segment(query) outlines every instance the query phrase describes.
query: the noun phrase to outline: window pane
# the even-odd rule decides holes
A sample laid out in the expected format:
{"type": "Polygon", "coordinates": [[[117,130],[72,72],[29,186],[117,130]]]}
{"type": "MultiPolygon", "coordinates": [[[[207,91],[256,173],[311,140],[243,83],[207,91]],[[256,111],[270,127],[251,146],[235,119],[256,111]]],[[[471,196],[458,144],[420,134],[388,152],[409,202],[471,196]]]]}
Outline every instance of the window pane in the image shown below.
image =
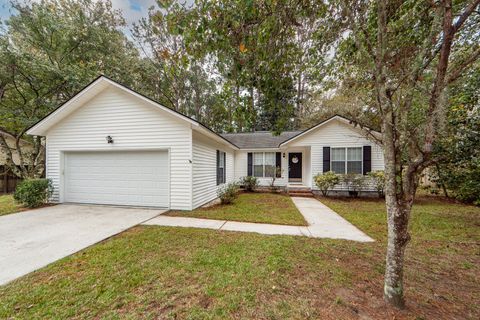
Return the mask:
{"type": "Polygon", "coordinates": [[[254,168],[254,176],[257,177],[263,177],[263,165],[254,165],[253,170],[254,168]]]}
{"type": "Polygon", "coordinates": [[[219,166],[220,168],[224,168],[225,167],[224,160],[224,156],[225,152],[219,152],[219,166]]]}
{"type": "Polygon", "coordinates": [[[347,153],[347,160],[351,161],[361,161],[362,159],[362,149],[361,147],[357,147],[355,148],[348,148],[347,153]]]}
{"type": "Polygon", "coordinates": [[[265,177],[273,177],[275,173],[275,166],[269,165],[265,165],[265,177]]]}
{"type": "Polygon", "coordinates": [[[253,164],[256,165],[263,165],[263,153],[261,153],[257,152],[253,154],[253,164]]]}
{"type": "Polygon", "coordinates": [[[275,165],[276,161],[276,157],[274,152],[266,152],[265,155],[265,164],[268,165],[275,165]]]}
{"type": "Polygon", "coordinates": [[[225,183],[224,178],[224,168],[219,168],[219,173],[218,171],[219,177],[219,184],[221,184],[225,183]]]}
{"type": "Polygon", "coordinates": [[[345,148],[332,148],[331,151],[331,161],[345,161],[345,148]]]}
{"type": "Polygon", "coordinates": [[[263,177],[263,153],[262,153],[257,152],[253,154],[253,165],[254,163],[253,170],[253,175],[256,177],[263,177]]]}
{"type": "Polygon", "coordinates": [[[362,174],[362,161],[348,161],[347,166],[347,172],[349,173],[358,174],[362,174]]]}
{"type": "Polygon", "coordinates": [[[276,157],[274,152],[266,152],[265,155],[265,177],[273,177],[275,173],[275,171],[276,157]]]}
{"type": "Polygon", "coordinates": [[[331,170],[336,173],[339,174],[345,174],[345,162],[343,161],[332,161],[331,164],[331,170]]]}

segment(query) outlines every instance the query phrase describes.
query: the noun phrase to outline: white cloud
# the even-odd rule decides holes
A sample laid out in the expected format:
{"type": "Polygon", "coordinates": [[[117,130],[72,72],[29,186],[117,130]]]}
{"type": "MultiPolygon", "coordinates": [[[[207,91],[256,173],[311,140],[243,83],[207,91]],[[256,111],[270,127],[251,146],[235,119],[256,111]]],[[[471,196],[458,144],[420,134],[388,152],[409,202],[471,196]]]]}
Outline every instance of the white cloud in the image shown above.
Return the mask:
{"type": "Polygon", "coordinates": [[[113,8],[121,10],[126,21],[129,27],[136,22],[142,18],[147,16],[149,7],[156,5],[156,0],[112,0],[112,4],[113,8]]]}
{"type": "MultiPolygon", "coordinates": [[[[149,7],[156,6],[156,0],[111,0],[113,8],[121,10],[129,28],[136,22],[142,18],[147,16],[149,7]]],[[[4,20],[8,18],[12,13],[11,9],[10,0],[0,0],[0,19],[4,20]]],[[[35,2],[39,0],[37,0],[30,0],[35,2]]]]}

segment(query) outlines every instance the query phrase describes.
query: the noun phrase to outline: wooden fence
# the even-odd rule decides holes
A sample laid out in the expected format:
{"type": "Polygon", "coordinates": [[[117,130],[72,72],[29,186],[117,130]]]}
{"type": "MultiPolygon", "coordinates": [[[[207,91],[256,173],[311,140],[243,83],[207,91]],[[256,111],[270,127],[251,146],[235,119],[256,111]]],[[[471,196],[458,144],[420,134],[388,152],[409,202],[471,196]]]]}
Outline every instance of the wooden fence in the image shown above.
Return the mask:
{"type": "Polygon", "coordinates": [[[15,191],[16,186],[20,183],[21,179],[17,177],[12,173],[10,172],[6,166],[0,166],[0,193],[10,193],[15,191]]]}

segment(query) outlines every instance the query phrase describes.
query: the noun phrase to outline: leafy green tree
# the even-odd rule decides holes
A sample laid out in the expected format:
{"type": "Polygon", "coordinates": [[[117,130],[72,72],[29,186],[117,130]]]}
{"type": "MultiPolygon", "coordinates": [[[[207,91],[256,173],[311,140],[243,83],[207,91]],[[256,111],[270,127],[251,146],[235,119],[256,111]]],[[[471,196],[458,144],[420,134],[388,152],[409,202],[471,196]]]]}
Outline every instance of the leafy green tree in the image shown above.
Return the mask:
{"type": "Polygon", "coordinates": [[[384,291],[384,297],[387,302],[400,308],[404,306],[404,296],[403,277],[405,248],[410,239],[408,228],[411,211],[419,181],[419,176],[425,168],[435,162],[434,146],[444,132],[448,95],[452,86],[480,56],[479,16],[474,14],[478,9],[480,0],[460,1],[443,0],[435,2],[419,0],[413,1],[339,1],[330,5],[336,22],[347,22],[337,54],[338,73],[343,81],[368,98],[369,105],[375,112],[381,125],[382,139],[370,134],[371,138],[383,144],[385,167],[385,192],[387,212],[388,238],[384,291]]]}
{"type": "Polygon", "coordinates": [[[480,63],[477,62],[475,66],[469,70],[463,81],[457,83],[452,87],[447,116],[447,120],[445,132],[440,138],[434,149],[436,161],[432,167],[436,181],[443,189],[446,196],[454,197],[462,201],[472,202],[480,206],[480,90],[480,63]]]}
{"type": "Polygon", "coordinates": [[[77,0],[43,0],[39,2],[12,2],[12,6],[18,13],[8,18],[0,36],[0,53],[3,62],[1,72],[0,128],[13,134],[16,138],[16,146],[20,159],[20,164],[15,164],[12,159],[13,150],[0,135],[0,146],[7,156],[7,164],[15,174],[21,177],[40,177],[44,170],[44,147],[40,137],[31,138],[24,135],[27,129],[61,103],[66,100],[100,74],[105,74],[129,85],[136,83],[134,75],[139,73],[133,69],[138,67],[138,52],[119,29],[126,25],[119,11],[113,10],[110,1],[77,0]],[[34,145],[33,151],[24,150],[20,143],[21,139],[31,139],[34,145]]]}
{"type": "Polygon", "coordinates": [[[188,8],[178,2],[166,1],[158,1],[158,7],[150,9],[148,17],[141,20],[133,26],[133,34],[145,57],[143,62],[146,67],[142,83],[147,94],[167,106],[205,123],[216,123],[221,117],[218,113],[220,109],[220,99],[216,81],[213,75],[209,61],[206,57],[192,54],[188,49],[184,37],[180,31],[177,21],[188,13],[188,8]]]}
{"type": "Polygon", "coordinates": [[[237,118],[233,119],[236,131],[260,129],[272,129],[278,132],[291,127],[295,116],[295,109],[304,99],[304,93],[307,87],[305,82],[310,78],[306,74],[314,69],[314,60],[322,55],[317,46],[314,51],[312,43],[315,38],[313,32],[317,15],[325,15],[325,7],[320,1],[305,2],[293,0],[271,1],[215,1],[201,0],[182,17],[176,20],[177,29],[184,35],[189,50],[199,56],[207,56],[214,62],[222,80],[228,83],[240,103],[233,113],[237,118]]]}

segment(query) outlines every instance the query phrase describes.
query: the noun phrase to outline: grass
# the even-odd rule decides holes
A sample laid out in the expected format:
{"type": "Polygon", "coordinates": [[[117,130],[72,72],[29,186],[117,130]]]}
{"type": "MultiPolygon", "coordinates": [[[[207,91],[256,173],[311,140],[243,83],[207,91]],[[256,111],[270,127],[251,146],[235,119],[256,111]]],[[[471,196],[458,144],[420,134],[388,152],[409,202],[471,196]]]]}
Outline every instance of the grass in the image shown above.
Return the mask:
{"type": "Polygon", "coordinates": [[[480,208],[455,204],[431,199],[419,199],[412,216],[412,241],[407,248],[405,281],[407,304],[406,311],[396,311],[386,306],[382,299],[382,286],[386,235],[384,204],[375,199],[364,200],[323,199],[321,200],[379,241],[371,243],[284,236],[267,236],[250,233],[221,232],[210,230],[145,226],[137,227],[49,266],[0,288],[0,318],[44,319],[48,318],[103,319],[134,318],[191,319],[356,319],[361,318],[384,319],[478,319],[480,315],[480,271],[479,232],[480,208]]]}
{"type": "Polygon", "coordinates": [[[6,194],[8,195],[0,195],[0,216],[9,214],[21,211],[23,209],[22,206],[16,203],[15,202],[12,195],[6,194]]]}
{"type": "Polygon", "coordinates": [[[304,226],[308,225],[301,214],[293,203],[290,197],[282,194],[260,193],[241,193],[234,203],[229,205],[217,205],[206,208],[199,208],[192,211],[170,211],[165,214],[171,216],[192,217],[199,218],[240,221],[249,222],[278,224],[289,225],[299,225],[304,226]]]}

